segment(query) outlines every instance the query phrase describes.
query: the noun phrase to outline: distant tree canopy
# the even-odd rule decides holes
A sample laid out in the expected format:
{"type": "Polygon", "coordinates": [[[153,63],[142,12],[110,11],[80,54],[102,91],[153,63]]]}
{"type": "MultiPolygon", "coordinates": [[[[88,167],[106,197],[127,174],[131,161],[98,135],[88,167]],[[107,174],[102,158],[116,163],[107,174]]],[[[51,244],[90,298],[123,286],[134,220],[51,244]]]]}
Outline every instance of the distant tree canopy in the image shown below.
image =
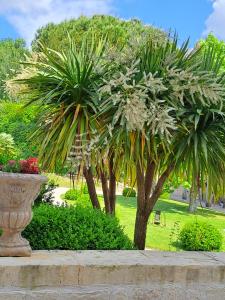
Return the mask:
{"type": "Polygon", "coordinates": [[[24,58],[25,54],[28,53],[28,49],[26,48],[25,41],[22,39],[15,39],[17,40],[10,39],[0,40],[0,99],[4,98],[8,98],[8,97],[5,91],[5,85],[4,81],[9,78],[12,78],[16,72],[20,67],[20,61],[25,59],[24,58]]]}
{"type": "Polygon", "coordinates": [[[166,34],[159,29],[144,24],[140,21],[135,19],[128,21],[122,20],[111,16],[97,15],[90,18],[83,16],[76,19],[67,20],[59,24],[50,23],[37,31],[35,38],[32,44],[32,51],[40,51],[40,47],[39,42],[46,45],[48,47],[57,50],[67,49],[68,45],[68,34],[75,40],[76,44],[80,44],[84,36],[89,34],[90,38],[94,35],[100,38],[103,35],[107,36],[108,40],[111,45],[123,47],[126,43],[134,38],[136,39],[142,36],[159,39],[164,39],[166,34]]]}
{"type": "MultiPolygon", "coordinates": [[[[217,57],[225,57],[225,41],[221,40],[220,40],[211,33],[210,33],[205,40],[200,40],[198,44],[204,48],[209,48],[209,47],[214,49],[215,51],[215,59],[217,59],[217,57]]],[[[225,59],[222,64],[221,70],[225,71],[225,59]]]]}

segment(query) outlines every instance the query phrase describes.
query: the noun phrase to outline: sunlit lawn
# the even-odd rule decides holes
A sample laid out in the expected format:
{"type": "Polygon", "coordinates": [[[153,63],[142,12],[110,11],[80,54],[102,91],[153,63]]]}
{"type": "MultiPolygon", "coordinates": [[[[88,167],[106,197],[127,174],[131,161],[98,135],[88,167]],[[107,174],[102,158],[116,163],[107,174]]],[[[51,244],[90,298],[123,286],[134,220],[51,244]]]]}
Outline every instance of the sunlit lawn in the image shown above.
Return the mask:
{"type": "MultiPolygon", "coordinates": [[[[165,215],[165,226],[155,225],[151,224],[152,217],[150,221],[148,226],[146,246],[148,248],[164,250],[179,250],[178,246],[173,245],[177,238],[176,232],[171,239],[171,231],[176,227],[175,224],[177,221],[180,227],[176,229],[182,228],[185,223],[196,220],[203,220],[208,222],[214,225],[220,230],[224,237],[223,246],[222,250],[225,251],[225,214],[217,213],[210,210],[206,209],[199,208],[195,214],[191,214],[187,211],[188,205],[184,203],[166,199],[160,199],[157,204],[155,208],[160,210],[163,212],[161,218],[163,223],[165,215]]],[[[124,229],[128,236],[132,239],[133,237],[134,226],[136,209],[136,198],[125,198],[121,196],[117,196],[117,210],[116,214],[124,228],[124,229]]],[[[177,231],[175,228],[175,232],[177,231]]]]}
{"type": "MultiPolygon", "coordinates": [[[[218,228],[224,237],[222,250],[225,251],[225,214],[213,212],[212,210],[199,208],[195,214],[190,214],[188,211],[188,204],[166,199],[160,199],[156,205],[155,210],[159,210],[162,212],[161,217],[161,226],[152,224],[154,213],[150,219],[148,227],[146,245],[147,248],[164,250],[179,250],[179,245],[176,244],[177,236],[178,231],[182,228],[185,223],[197,220],[201,220],[209,222],[218,228]],[[174,230],[174,234],[170,233],[174,230]]],[[[124,230],[131,240],[133,238],[136,209],[136,198],[126,198],[122,196],[117,196],[116,215],[119,219],[121,224],[124,228],[124,230]]],[[[60,186],[71,187],[70,179],[52,174],[48,177],[55,180],[60,186]]],[[[98,197],[103,207],[103,200],[101,196],[98,197]]]]}

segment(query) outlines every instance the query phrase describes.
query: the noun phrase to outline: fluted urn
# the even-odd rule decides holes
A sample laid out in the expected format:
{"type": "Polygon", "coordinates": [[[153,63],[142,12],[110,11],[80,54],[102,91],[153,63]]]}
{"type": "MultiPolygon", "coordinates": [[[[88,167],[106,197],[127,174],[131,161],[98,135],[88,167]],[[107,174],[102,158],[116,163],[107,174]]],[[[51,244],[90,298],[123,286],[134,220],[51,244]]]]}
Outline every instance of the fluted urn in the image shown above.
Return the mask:
{"type": "Polygon", "coordinates": [[[0,256],[31,256],[31,248],[28,241],[21,236],[21,233],[30,222],[32,218],[32,205],[38,194],[43,183],[48,180],[45,176],[30,174],[10,173],[0,172],[0,227],[3,232],[0,238],[0,256]]]}

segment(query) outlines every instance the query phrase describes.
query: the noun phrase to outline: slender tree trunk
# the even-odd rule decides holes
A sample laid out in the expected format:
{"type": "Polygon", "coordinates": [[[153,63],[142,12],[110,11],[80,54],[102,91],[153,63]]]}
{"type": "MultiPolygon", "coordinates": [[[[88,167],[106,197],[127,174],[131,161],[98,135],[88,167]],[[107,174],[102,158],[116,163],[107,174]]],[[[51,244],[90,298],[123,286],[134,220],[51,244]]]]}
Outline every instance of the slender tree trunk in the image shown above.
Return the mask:
{"type": "Polygon", "coordinates": [[[101,171],[100,175],[101,177],[102,188],[104,201],[105,207],[105,212],[108,214],[112,213],[111,212],[111,208],[109,198],[109,190],[107,177],[105,173],[103,172],[105,171],[101,171]]]}
{"type": "Polygon", "coordinates": [[[138,163],[136,168],[137,176],[137,207],[135,224],[134,239],[134,244],[138,249],[143,250],[144,250],[146,237],[148,218],[149,218],[146,208],[146,189],[144,171],[140,164],[141,163],[138,163]]]}
{"type": "Polygon", "coordinates": [[[144,250],[145,248],[146,235],[147,231],[147,227],[149,216],[145,214],[138,210],[137,211],[136,216],[135,227],[134,244],[139,250],[144,250]]]}
{"type": "Polygon", "coordinates": [[[190,213],[194,213],[196,211],[197,207],[197,198],[196,200],[197,196],[196,194],[193,190],[193,186],[190,191],[190,195],[189,204],[188,210],[190,213]]]}
{"type": "Polygon", "coordinates": [[[114,215],[115,213],[116,195],[116,179],[114,171],[114,166],[113,159],[114,159],[113,155],[112,155],[109,161],[109,198],[111,213],[112,214],[114,215]]]}
{"type": "Polygon", "coordinates": [[[91,168],[86,168],[88,167],[84,166],[83,171],[84,176],[87,184],[88,190],[92,204],[94,208],[100,209],[100,203],[99,203],[95,187],[95,184],[93,174],[91,168]]]}
{"type": "Polygon", "coordinates": [[[153,190],[153,180],[155,173],[155,167],[149,160],[145,174],[143,169],[138,162],[136,170],[137,178],[137,192],[138,190],[137,199],[137,208],[135,226],[134,239],[134,243],[137,248],[141,250],[145,249],[146,236],[147,230],[147,226],[149,217],[153,209],[155,204],[160,196],[164,184],[166,180],[169,176],[174,166],[171,164],[162,174],[159,178],[153,190]]]}

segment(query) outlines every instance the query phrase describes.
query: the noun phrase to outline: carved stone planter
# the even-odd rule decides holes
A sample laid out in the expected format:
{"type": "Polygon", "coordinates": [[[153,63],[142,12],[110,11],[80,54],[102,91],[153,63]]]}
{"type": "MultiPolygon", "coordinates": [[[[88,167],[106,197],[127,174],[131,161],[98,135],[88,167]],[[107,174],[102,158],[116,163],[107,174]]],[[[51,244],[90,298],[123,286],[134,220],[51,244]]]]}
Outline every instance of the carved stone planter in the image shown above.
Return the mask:
{"type": "Polygon", "coordinates": [[[9,173],[0,172],[0,228],[4,231],[0,238],[0,256],[31,256],[31,248],[28,241],[21,236],[21,233],[30,222],[32,218],[32,205],[40,190],[41,185],[48,180],[45,176],[29,174],[9,173]]]}

